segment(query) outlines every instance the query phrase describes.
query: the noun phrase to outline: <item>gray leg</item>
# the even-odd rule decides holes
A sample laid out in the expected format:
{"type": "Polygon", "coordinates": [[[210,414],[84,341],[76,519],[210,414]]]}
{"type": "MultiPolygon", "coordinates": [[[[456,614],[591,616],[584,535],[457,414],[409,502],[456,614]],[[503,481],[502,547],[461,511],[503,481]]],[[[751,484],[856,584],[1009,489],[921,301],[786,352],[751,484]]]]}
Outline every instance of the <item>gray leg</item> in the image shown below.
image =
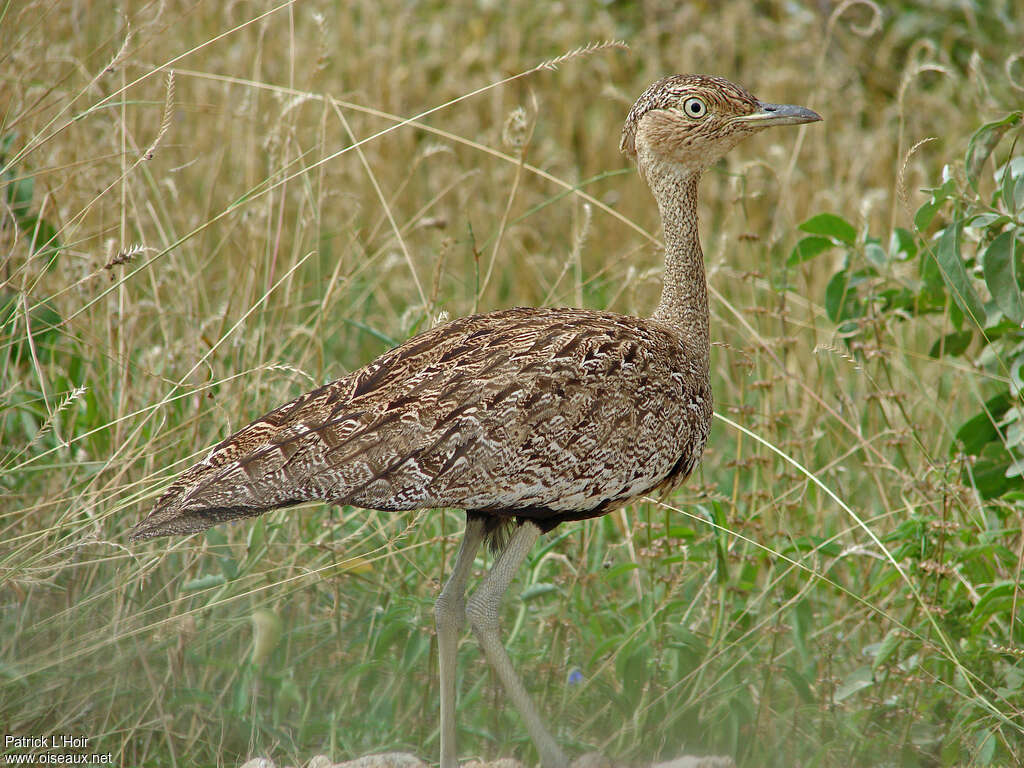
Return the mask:
{"type": "MultiPolygon", "coordinates": [[[[534,523],[527,521],[516,529],[505,548],[466,605],[466,616],[490,664],[497,674],[513,704],[517,708],[538,751],[544,768],[567,768],[568,760],[546,729],[524,686],[515,671],[499,636],[498,606],[514,575],[528,554],[541,532],[534,523]]],[[[443,764],[441,768],[450,768],[443,764]]]]}
{"type": "Polygon", "coordinates": [[[456,657],[458,642],[465,625],[466,614],[465,587],[477,552],[484,537],[484,519],[467,517],[466,529],[452,572],[436,601],[434,610],[438,641],[440,689],[441,768],[458,768],[455,709],[456,699],[456,657]]]}

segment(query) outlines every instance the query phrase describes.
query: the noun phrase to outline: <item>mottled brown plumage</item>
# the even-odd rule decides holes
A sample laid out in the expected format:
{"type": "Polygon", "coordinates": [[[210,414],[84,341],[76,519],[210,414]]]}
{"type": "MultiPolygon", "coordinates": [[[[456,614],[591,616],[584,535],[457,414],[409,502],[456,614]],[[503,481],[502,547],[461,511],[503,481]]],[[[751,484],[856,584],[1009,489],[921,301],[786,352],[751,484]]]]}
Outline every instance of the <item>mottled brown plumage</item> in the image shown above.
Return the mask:
{"type": "Polygon", "coordinates": [[[769,125],[805,123],[821,118],[804,108],[760,103],[747,90],[719,78],[682,74],[652,84],[631,109],[622,132],[621,149],[635,159],[659,206],[665,232],[666,258],[663,295],[653,317],[646,319],[580,309],[513,309],[461,318],[416,336],[360,370],[282,405],[215,446],[204,460],[182,474],[130,534],[132,539],[201,531],[216,523],[312,500],[384,510],[444,507],[467,509],[467,531],[457,561],[436,606],[441,672],[441,768],[456,768],[454,658],[457,639],[467,618],[528,728],[546,767],[564,766],[567,759],[548,734],[498,640],[496,605],[537,536],[561,523],[604,514],[641,495],[675,485],[691,473],[703,452],[711,420],[707,291],[697,229],[696,198],[699,174],[744,137],[769,125]],[[506,523],[513,528],[493,568],[468,602],[463,593],[478,546],[506,523]]]}
{"type": "Polygon", "coordinates": [[[158,502],[154,513],[132,533],[134,537],[200,531],[217,522],[314,499],[388,511],[451,506],[503,517],[535,519],[545,531],[562,522],[598,515],[693,469],[703,448],[711,406],[707,374],[670,327],[659,322],[588,310],[519,308],[461,318],[426,332],[383,355],[367,367],[302,396],[260,418],[214,448],[205,460],[184,473],[158,502]]]}

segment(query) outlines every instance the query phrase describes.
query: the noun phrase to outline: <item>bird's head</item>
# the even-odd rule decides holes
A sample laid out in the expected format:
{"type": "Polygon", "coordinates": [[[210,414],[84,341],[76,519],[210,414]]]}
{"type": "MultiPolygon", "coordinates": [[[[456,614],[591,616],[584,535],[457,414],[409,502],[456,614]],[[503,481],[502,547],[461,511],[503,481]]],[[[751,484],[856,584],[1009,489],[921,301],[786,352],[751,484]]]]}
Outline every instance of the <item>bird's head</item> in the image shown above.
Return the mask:
{"type": "Polygon", "coordinates": [[[688,74],[665,77],[651,85],[634,104],[623,127],[620,150],[635,158],[642,172],[653,163],[670,163],[687,172],[699,172],[716,162],[742,139],[770,126],[801,124],[821,120],[818,114],[804,107],[761,102],[744,88],[719,77],[688,74]]]}

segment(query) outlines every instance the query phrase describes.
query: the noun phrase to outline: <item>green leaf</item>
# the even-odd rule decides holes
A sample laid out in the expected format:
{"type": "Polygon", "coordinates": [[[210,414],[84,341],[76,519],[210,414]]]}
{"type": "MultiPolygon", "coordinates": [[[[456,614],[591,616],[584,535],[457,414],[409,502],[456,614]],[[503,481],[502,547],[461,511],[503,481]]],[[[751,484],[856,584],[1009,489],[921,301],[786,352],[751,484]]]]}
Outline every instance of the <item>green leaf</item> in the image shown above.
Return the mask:
{"type": "Polygon", "coordinates": [[[843,269],[833,275],[826,287],[825,294],[825,309],[830,319],[837,324],[848,319],[859,317],[861,313],[861,308],[854,290],[851,285],[848,273],[843,269]]]}
{"type": "Polygon", "coordinates": [[[1014,189],[1016,178],[1013,172],[1013,162],[1007,162],[1002,167],[999,175],[1000,187],[1000,194],[1003,204],[1008,211],[1012,212],[1015,208],[1014,203],[1014,189]]]}
{"type": "Polygon", "coordinates": [[[791,610],[788,624],[790,628],[794,646],[799,662],[805,669],[812,668],[815,655],[809,648],[811,644],[810,640],[814,633],[814,610],[809,600],[800,600],[791,610]]]}
{"type": "Polygon", "coordinates": [[[223,574],[211,574],[203,576],[187,581],[182,587],[183,592],[197,591],[225,584],[227,580],[223,574]]]}
{"type": "Polygon", "coordinates": [[[247,537],[246,547],[251,558],[253,553],[262,553],[265,546],[266,534],[266,523],[265,518],[258,518],[254,524],[249,526],[247,537]]]}
{"type": "Polygon", "coordinates": [[[1014,460],[1010,465],[1009,465],[1004,473],[1004,477],[1010,479],[1024,475],[1024,458],[1014,460]]]}
{"type": "Polygon", "coordinates": [[[217,558],[219,563],[222,573],[227,580],[232,580],[236,578],[238,574],[238,565],[234,558],[229,556],[224,556],[217,558]]]}
{"type": "Polygon", "coordinates": [[[7,186],[7,198],[12,212],[17,219],[20,219],[28,214],[34,192],[34,181],[33,177],[29,176],[15,179],[7,186]]]}
{"type": "Polygon", "coordinates": [[[969,184],[976,192],[978,179],[981,170],[991,153],[1007,130],[1021,121],[1023,114],[1020,110],[1008,114],[999,120],[988,123],[980,127],[972,136],[969,142],[965,158],[965,168],[969,184]]]}
{"type": "Polygon", "coordinates": [[[554,592],[558,592],[558,588],[554,583],[539,582],[529,586],[522,591],[520,597],[523,602],[527,602],[531,600],[554,592]]]}
{"type": "Polygon", "coordinates": [[[257,609],[250,615],[253,626],[253,645],[251,659],[255,665],[261,666],[267,661],[279,642],[283,631],[283,624],[280,618],[275,612],[265,609],[257,609]]]}
{"type": "Polygon", "coordinates": [[[877,242],[870,242],[865,245],[864,253],[865,257],[870,263],[876,267],[884,267],[888,260],[886,252],[877,242]]]}
{"type": "Polygon", "coordinates": [[[993,226],[998,229],[1013,220],[1004,214],[988,212],[983,212],[970,215],[964,220],[964,228],[983,229],[988,228],[993,226]]]}
{"type": "Polygon", "coordinates": [[[972,318],[977,327],[984,327],[986,318],[984,307],[968,276],[960,252],[960,243],[961,221],[954,221],[942,231],[934,252],[934,257],[940,269],[943,278],[953,298],[967,317],[972,318]]]}
{"type": "Polygon", "coordinates": [[[833,701],[838,703],[843,701],[859,691],[874,684],[873,673],[871,667],[861,667],[848,674],[846,678],[837,688],[834,694],[833,701]]]}
{"type": "Polygon", "coordinates": [[[1019,325],[1024,322],[1024,302],[1022,298],[1020,284],[1016,270],[1016,254],[1017,250],[1016,231],[1012,229],[999,234],[987,247],[982,257],[983,271],[985,282],[997,305],[1007,318],[1019,325]]]}
{"type": "MultiPolygon", "coordinates": [[[[982,410],[960,426],[955,435],[955,440],[963,444],[963,450],[970,455],[978,455],[986,443],[999,440],[999,433],[996,426],[1010,408],[1013,402],[1008,393],[1004,391],[985,402],[982,410]]],[[[955,445],[951,450],[956,450],[955,445]]]]}
{"type": "Polygon", "coordinates": [[[787,260],[787,266],[791,266],[808,261],[827,250],[834,247],[834,243],[831,239],[821,236],[809,236],[801,239],[796,245],[787,260]]]}
{"type": "Polygon", "coordinates": [[[236,714],[240,715],[246,713],[252,699],[251,694],[253,671],[251,664],[246,663],[243,667],[237,683],[234,687],[234,693],[232,698],[231,711],[236,714]]]}
{"type": "Polygon", "coordinates": [[[954,327],[959,331],[963,329],[964,313],[957,302],[949,304],[949,318],[954,327]]]}
{"type": "Polygon", "coordinates": [[[917,294],[906,288],[889,288],[882,290],[875,290],[875,297],[881,301],[882,311],[888,313],[901,312],[908,316],[917,314],[917,294]]]}
{"type": "MultiPolygon", "coordinates": [[[[22,307],[22,295],[16,292],[0,291],[0,346],[10,348],[13,354],[12,359],[17,362],[27,359],[26,332],[22,307]]],[[[34,302],[29,296],[28,303],[31,308],[29,312],[29,325],[31,329],[32,340],[40,357],[44,360],[50,360],[60,338],[59,327],[62,323],[62,318],[47,302],[40,302],[37,306],[31,307],[34,302]]]]}
{"type": "Polygon", "coordinates": [[[620,575],[641,568],[638,564],[629,562],[631,563],[621,563],[606,570],[604,574],[604,578],[610,580],[615,578],[620,575]]]}
{"type": "Polygon", "coordinates": [[[924,232],[931,223],[936,213],[955,192],[955,179],[948,178],[939,186],[928,190],[931,194],[930,199],[919,208],[914,217],[914,225],[917,231],[924,232]]]}
{"type": "Polygon", "coordinates": [[[810,680],[792,665],[783,665],[782,670],[785,676],[789,681],[803,702],[810,704],[814,703],[816,700],[810,680]]]}
{"type": "Polygon", "coordinates": [[[980,590],[980,598],[971,611],[970,616],[973,624],[978,627],[994,615],[1004,614],[1004,609],[1009,608],[1018,588],[1017,582],[1013,580],[1004,580],[992,583],[987,589],[980,590]]]}
{"type": "Polygon", "coordinates": [[[889,249],[889,259],[902,261],[912,259],[917,253],[917,248],[915,235],[906,228],[898,227],[893,230],[890,240],[889,249]]]}
{"type": "Polygon", "coordinates": [[[914,219],[914,225],[916,230],[920,232],[924,232],[933,219],[936,212],[943,202],[932,199],[921,205],[915,214],[914,219]]]}
{"type": "Polygon", "coordinates": [[[1010,368],[1010,393],[1016,397],[1020,397],[1024,392],[1024,356],[1013,359],[1010,368]]]}
{"type": "Polygon", "coordinates": [[[60,245],[57,231],[54,226],[44,219],[40,219],[34,215],[29,215],[18,218],[18,223],[31,239],[30,251],[34,255],[38,254],[49,260],[46,268],[52,271],[56,265],[56,257],[59,253],[60,245]]]}
{"type": "Polygon", "coordinates": [[[995,751],[998,740],[996,733],[991,730],[986,730],[979,733],[977,737],[973,759],[973,763],[979,766],[984,766],[991,765],[995,755],[995,751]]]}
{"type": "Polygon", "coordinates": [[[17,132],[10,132],[1,137],[0,138],[0,163],[5,161],[12,145],[17,136],[17,132]]]}
{"type": "Polygon", "coordinates": [[[832,238],[848,245],[855,245],[857,234],[856,228],[840,216],[828,213],[823,213],[806,220],[798,228],[813,235],[820,235],[832,238]]]}
{"type": "Polygon", "coordinates": [[[644,690],[647,677],[647,662],[650,651],[646,648],[640,648],[623,659],[621,654],[616,664],[621,684],[623,695],[628,702],[628,711],[633,712],[638,705],[644,690]]]}
{"type": "Polygon", "coordinates": [[[228,544],[228,540],[226,532],[221,528],[217,527],[213,527],[206,530],[205,536],[207,543],[212,547],[226,547],[228,544]]]}
{"type": "Polygon", "coordinates": [[[722,503],[715,499],[711,504],[711,513],[709,517],[718,525],[715,529],[715,544],[717,580],[719,584],[725,584],[729,582],[730,578],[729,574],[730,570],[724,531],[728,529],[728,516],[722,503]]]}
{"type": "Polygon", "coordinates": [[[692,539],[696,537],[696,532],[692,527],[679,525],[671,525],[667,530],[665,535],[669,538],[675,538],[692,539]]]}
{"type": "Polygon", "coordinates": [[[1000,421],[998,427],[1006,429],[1006,443],[1008,447],[1012,447],[1024,445],[1024,407],[1017,406],[1009,409],[1000,421]]]}
{"type": "MultiPolygon", "coordinates": [[[[1024,480],[1018,477],[1007,477],[1007,472],[1016,460],[1000,442],[991,442],[986,444],[978,455],[970,474],[979,493],[983,499],[987,499],[1000,497],[1009,491],[1024,487],[1024,480]]],[[[969,476],[965,475],[965,481],[969,476]]]]}
{"type": "Polygon", "coordinates": [[[929,352],[929,357],[938,358],[945,356],[959,356],[963,354],[969,346],[973,338],[974,334],[972,330],[968,330],[950,333],[942,337],[935,342],[929,352]]]}
{"type": "Polygon", "coordinates": [[[886,662],[899,647],[902,642],[901,634],[896,630],[890,630],[884,639],[877,647],[877,651],[872,662],[872,671],[876,670],[886,662]]]}

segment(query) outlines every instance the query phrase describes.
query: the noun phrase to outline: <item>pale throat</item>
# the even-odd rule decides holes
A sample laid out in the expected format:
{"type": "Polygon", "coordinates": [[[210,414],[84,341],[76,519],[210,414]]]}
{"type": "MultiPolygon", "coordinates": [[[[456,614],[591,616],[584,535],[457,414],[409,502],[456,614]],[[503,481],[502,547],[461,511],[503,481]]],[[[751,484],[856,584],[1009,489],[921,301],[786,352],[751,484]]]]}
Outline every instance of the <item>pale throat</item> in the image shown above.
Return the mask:
{"type": "Polygon", "coordinates": [[[700,177],[700,170],[687,168],[649,156],[641,158],[641,169],[658,203],[664,228],[665,258],[662,297],[652,317],[672,327],[683,337],[686,348],[706,361],[709,356],[709,311],[704,262],[699,239],[697,209],[697,187],[700,177]]]}

